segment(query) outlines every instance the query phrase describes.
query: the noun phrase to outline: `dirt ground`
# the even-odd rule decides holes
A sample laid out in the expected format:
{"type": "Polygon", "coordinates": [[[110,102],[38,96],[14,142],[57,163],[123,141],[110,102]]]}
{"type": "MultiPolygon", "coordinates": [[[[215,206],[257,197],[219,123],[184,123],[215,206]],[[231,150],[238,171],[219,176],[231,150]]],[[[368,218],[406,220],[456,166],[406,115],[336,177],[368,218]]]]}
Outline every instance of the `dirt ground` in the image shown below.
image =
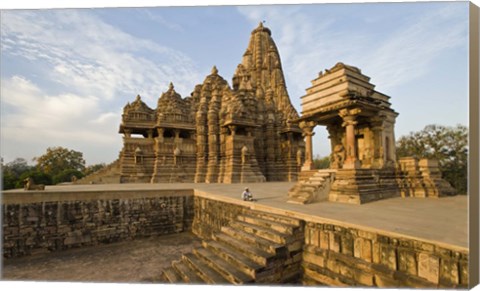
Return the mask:
{"type": "Polygon", "coordinates": [[[135,283],[156,281],[159,277],[161,270],[171,265],[171,261],[180,259],[182,254],[190,251],[194,248],[200,246],[201,241],[190,232],[170,235],[140,239],[109,244],[72,249],[51,253],[41,254],[18,258],[4,259],[2,267],[2,280],[23,281],[75,282],[84,282],[135,283]]]}

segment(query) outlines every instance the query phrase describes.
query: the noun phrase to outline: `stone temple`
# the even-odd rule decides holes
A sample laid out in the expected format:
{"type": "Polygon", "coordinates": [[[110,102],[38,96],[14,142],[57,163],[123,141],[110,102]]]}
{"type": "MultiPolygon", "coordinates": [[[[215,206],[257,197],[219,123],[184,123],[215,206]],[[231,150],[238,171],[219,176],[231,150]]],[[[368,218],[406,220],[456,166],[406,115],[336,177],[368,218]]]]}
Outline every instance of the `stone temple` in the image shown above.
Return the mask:
{"type": "Polygon", "coordinates": [[[248,46],[232,78],[232,86],[221,76],[215,66],[202,84],[196,85],[190,96],[183,98],[176,92],[173,84],[159,97],[156,109],[152,109],[142,101],[140,96],[124,107],[119,133],[123,134],[123,148],[117,161],[94,175],[82,179],[78,183],[172,183],[183,182],[206,183],[251,183],[273,181],[299,182],[289,191],[287,202],[301,204],[323,201],[359,204],[391,197],[438,197],[456,194],[454,189],[441,176],[436,161],[396,157],[394,126],[398,113],[391,108],[390,97],[376,90],[369,77],[363,74],[359,68],[341,63],[319,73],[301,99],[302,110],[301,117],[292,105],[287,91],[279,53],[269,30],[260,23],[252,32],[248,46]],[[330,169],[318,170],[313,167],[313,138],[315,126],[325,126],[329,134],[331,148],[330,169]]]}
{"type": "Polygon", "coordinates": [[[231,87],[214,66],[202,84],[196,85],[190,97],[182,98],[175,90],[171,82],[168,91],[162,94],[155,109],[148,107],[138,95],[135,101],[125,105],[119,132],[124,135],[124,145],[119,158],[120,183],[142,182],[189,182],[224,183],[278,181],[296,181],[299,168],[298,157],[304,150],[304,143],[301,131],[296,120],[300,117],[290,101],[286,87],[279,54],[269,29],[260,24],[252,33],[249,44],[234,74],[231,87]]]}

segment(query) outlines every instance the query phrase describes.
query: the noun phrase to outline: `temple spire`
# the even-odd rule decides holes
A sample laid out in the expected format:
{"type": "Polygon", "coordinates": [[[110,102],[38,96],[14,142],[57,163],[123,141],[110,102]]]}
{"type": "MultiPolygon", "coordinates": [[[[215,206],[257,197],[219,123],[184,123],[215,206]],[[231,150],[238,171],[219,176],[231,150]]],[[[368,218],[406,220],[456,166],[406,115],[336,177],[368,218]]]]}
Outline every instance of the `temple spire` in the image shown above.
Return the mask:
{"type": "Polygon", "coordinates": [[[211,74],[213,75],[217,75],[218,74],[218,70],[216,66],[215,65],[212,67],[211,74]]]}

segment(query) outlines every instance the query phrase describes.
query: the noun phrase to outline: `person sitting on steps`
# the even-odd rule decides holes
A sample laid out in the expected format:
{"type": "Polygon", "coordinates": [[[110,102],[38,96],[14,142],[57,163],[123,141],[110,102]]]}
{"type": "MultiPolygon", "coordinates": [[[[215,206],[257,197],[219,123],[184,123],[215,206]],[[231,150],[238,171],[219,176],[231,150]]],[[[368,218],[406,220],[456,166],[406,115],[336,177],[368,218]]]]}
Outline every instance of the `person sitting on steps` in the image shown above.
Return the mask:
{"type": "Polygon", "coordinates": [[[245,201],[254,201],[252,193],[250,192],[248,187],[247,186],[242,194],[242,199],[245,201]]]}

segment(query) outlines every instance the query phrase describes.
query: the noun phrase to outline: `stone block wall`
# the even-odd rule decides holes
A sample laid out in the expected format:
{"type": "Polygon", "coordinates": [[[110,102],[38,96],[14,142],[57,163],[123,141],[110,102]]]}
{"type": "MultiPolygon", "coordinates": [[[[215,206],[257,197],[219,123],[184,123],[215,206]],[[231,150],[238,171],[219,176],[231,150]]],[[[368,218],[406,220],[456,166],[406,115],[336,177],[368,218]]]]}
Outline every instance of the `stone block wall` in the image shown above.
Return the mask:
{"type": "Polygon", "coordinates": [[[165,192],[142,196],[121,193],[121,195],[96,199],[82,199],[81,195],[72,196],[67,193],[63,193],[66,200],[59,199],[53,200],[39,201],[24,199],[27,193],[17,193],[23,200],[16,202],[12,199],[2,205],[3,219],[3,256],[7,258],[77,247],[128,240],[143,237],[181,232],[190,229],[193,219],[193,194],[191,190],[182,194],[165,192]]]}
{"type": "MultiPolygon", "coordinates": [[[[264,241],[268,236],[268,240],[277,248],[273,257],[263,258],[268,262],[255,277],[255,283],[260,284],[267,284],[298,283],[301,276],[301,266],[304,238],[304,226],[303,221],[293,218],[280,217],[267,211],[259,211],[252,207],[253,203],[248,203],[248,206],[214,200],[208,198],[195,196],[195,216],[193,226],[193,232],[206,241],[210,240],[219,233],[228,234],[232,233],[222,231],[222,226],[229,226],[238,229],[242,229],[242,224],[246,224],[255,228],[257,222],[261,221],[275,224],[277,228],[273,232],[266,235],[267,231],[257,230],[264,234],[258,234],[256,230],[248,231],[250,239],[233,235],[231,238],[238,241],[242,246],[249,245],[253,248],[257,248],[256,243],[251,243],[257,238],[264,241]],[[240,225],[235,223],[240,221],[240,225]]],[[[234,249],[240,254],[245,253],[242,250],[234,249]]],[[[229,248],[235,248],[232,244],[229,248]]],[[[261,249],[264,254],[265,249],[261,249]]],[[[269,227],[265,225],[260,227],[269,227]]]]}
{"type": "Polygon", "coordinates": [[[239,204],[229,203],[197,196],[194,196],[194,218],[192,228],[192,232],[199,237],[203,239],[211,239],[213,232],[220,232],[222,226],[226,226],[239,215],[244,213],[248,208],[239,204]]]}
{"type": "MultiPolygon", "coordinates": [[[[200,238],[207,240],[241,215],[271,215],[272,211],[253,204],[227,200],[216,200],[204,195],[193,195],[193,190],[174,190],[130,191],[103,193],[3,193],[3,254],[4,258],[133,239],[141,237],[175,233],[191,229],[200,238]]],[[[313,221],[309,218],[273,211],[278,215],[286,215],[299,221],[301,226],[295,240],[289,242],[286,260],[282,260],[280,269],[294,273],[300,268],[301,279],[297,282],[307,285],[349,286],[442,288],[467,288],[469,280],[468,269],[468,249],[409,238],[396,234],[313,221]]]]}
{"type": "Polygon", "coordinates": [[[329,224],[309,222],[305,227],[305,243],[303,255],[303,283],[307,285],[350,286],[370,286],[386,288],[396,287],[445,288],[468,288],[468,251],[462,249],[440,245],[392,235],[383,235],[372,232],[329,224]]]}

